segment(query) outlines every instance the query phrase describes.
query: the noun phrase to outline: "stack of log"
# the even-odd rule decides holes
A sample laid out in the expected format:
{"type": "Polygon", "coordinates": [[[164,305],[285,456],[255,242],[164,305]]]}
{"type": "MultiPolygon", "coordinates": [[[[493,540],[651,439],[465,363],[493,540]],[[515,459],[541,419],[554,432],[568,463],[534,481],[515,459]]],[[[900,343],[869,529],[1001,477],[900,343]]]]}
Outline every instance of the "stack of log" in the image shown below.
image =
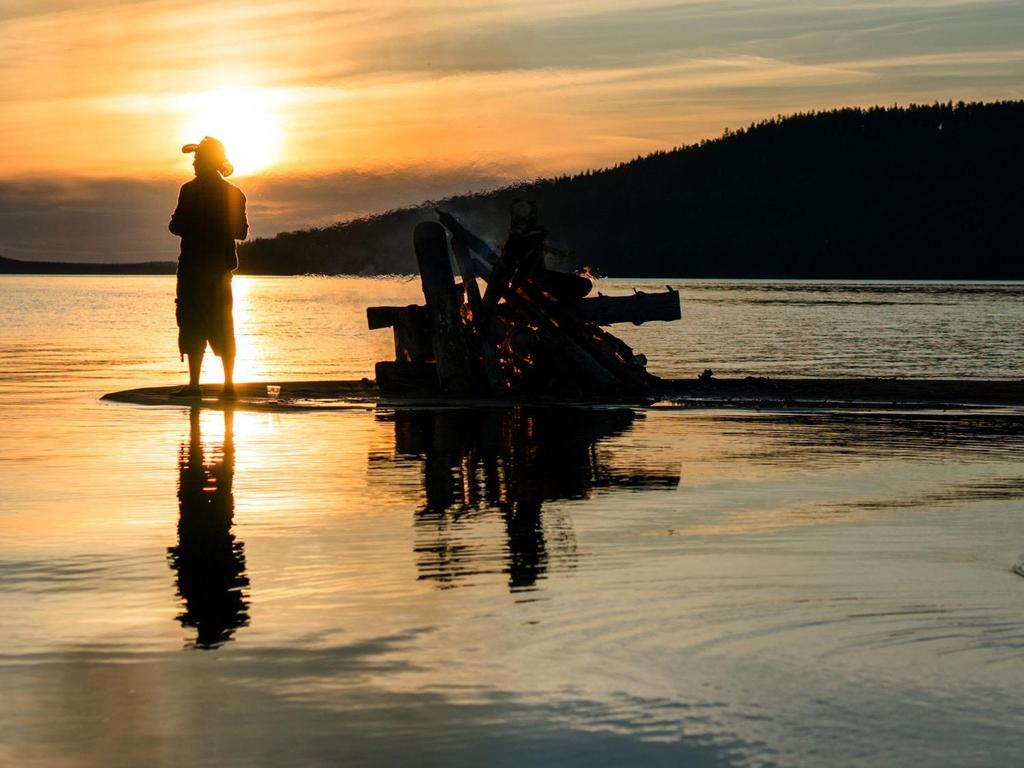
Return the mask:
{"type": "Polygon", "coordinates": [[[594,284],[585,276],[551,270],[545,266],[545,254],[555,250],[544,244],[548,232],[536,223],[536,210],[531,203],[520,202],[513,206],[511,231],[500,255],[448,213],[439,211],[439,222],[421,222],[414,231],[414,244],[426,305],[367,308],[369,329],[393,328],[396,360],[376,363],[376,379],[384,392],[439,392],[456,397],[505,396],[625,396],[645,394],[662,381],[646,371],[646,359],[601,326],[615,323],[681,319],[678,292],[669,288],[663,293],[637,293],[625,297],[588,296],[594,284]],[[462,279],[455,281],[452,256],[462,279]]]}

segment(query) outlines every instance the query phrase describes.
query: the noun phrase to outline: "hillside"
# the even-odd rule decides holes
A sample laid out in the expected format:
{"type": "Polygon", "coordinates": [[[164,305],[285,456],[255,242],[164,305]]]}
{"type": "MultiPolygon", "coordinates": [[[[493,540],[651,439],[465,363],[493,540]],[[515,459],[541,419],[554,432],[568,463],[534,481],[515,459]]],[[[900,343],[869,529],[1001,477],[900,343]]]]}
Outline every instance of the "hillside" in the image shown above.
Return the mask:
{"type": "Polygon", "coordinates": [[[437,206],[453,212],[492,242],[501,243],[507,230],[507,205],[517,196],[535,200],[554,244],[576,250],[582,262],[609,276],[696,277],[1024,279],[1024,237],[1019,222],[1024,200],[1024,101],[858,109],[852,108],[769,119],[715,139],[640,158],[609,169],[533,182],[479,195],[466,195],[315,230],[287,233],[241,245],[242,272],[268,274],[390,272],[414,272],[411,241],[412,227],[437,206]]]}

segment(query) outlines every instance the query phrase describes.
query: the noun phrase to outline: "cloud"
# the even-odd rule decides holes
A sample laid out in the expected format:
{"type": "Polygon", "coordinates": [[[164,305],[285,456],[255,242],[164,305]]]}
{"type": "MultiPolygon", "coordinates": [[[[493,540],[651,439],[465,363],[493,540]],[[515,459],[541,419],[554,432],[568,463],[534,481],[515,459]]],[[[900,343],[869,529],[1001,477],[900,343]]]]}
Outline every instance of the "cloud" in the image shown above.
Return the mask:
{"type": "MultiPolygon", "coordinates": [[[[33,260],[88,262],[122,262],[177,259],[178,241],[166,228],[176,200],[178,181],[164,179],[153,181],[117,178],[64,180],[32,179],[0,181],[0,256],[33,260]]],[[[453,194],[497,188],[515,179],[489,167],[468,167],[441,171],[429,169],[399,169],[369,173],[326,173],[319,175],[255,178],[237,181],[247,195],[252,237],[271,236],[279,232],[317,226],[453,194]]]]}
{"type": "Polygon", "coordinates": [[[1024,16],[1017,3],[970,0],[819,1],[781,0],[657,1],[484,0],[454,5],[427,1],[337,3],[322,1],[223,3],[150,1],[112,3],[44,2],[0,18],[0,168],[8,175],[53,172],[99,176],[172,176],[182,165],[176,150],[184,124],[201,122],[193,95],[225,87],[263,95],[279,116],[287,139],[278,169],[288,173],[415,166],[465,166],[486,162],[551,173],[613,162],[622,157],[699,139],[768,114],[832,106],[942,99],[1012,98],[1020,94],[1019,40],[1024,33],[1024,16]]]}

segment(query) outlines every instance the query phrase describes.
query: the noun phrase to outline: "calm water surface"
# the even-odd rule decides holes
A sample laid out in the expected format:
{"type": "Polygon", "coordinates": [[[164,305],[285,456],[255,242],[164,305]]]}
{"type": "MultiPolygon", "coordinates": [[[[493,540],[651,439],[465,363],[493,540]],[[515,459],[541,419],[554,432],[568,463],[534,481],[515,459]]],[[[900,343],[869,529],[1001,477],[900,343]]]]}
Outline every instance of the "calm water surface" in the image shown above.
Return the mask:
{"type": "MultiPolygon", "coordinates": [[[[427,764],[431,765],[1008,765],[1024,759],[1024,581],[1010,570],[1024,548],[1024,415],[1012,412],[858,413],[709,411],[662,408],[375,409],[288,414],[127,407],[97,401],[105,391],[181,380],[184,368],[176,356],[170,277],[0,277],[0,605],[5,641],[0,649],[0,766],[427,764]]],[[[1017,285],[683,283],[683,322],[620,329],[661,374],[880,375],[1024,377],[1024,287],[1017,285]]],[[[417,302],[417,282],[392,279],[237,279],[241,380],[359,378],[392,353],[389,333],[365,331],[365,305],[417,302]]],[[[631,282],[605,281],[606,293],[628,292],[631,282]]]]}

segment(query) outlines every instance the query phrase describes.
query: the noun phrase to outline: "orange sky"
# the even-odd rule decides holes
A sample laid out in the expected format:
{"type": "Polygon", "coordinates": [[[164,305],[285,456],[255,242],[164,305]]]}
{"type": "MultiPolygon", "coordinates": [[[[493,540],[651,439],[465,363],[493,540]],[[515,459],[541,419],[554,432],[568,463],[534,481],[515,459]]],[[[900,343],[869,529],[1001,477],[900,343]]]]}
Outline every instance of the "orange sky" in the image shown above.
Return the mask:
{"type": "Polygon", "coordinates": [[[167,177],[189,172],[179,146],[208,132],[226,140],[241,174],[262,169],[284,174],[486,164],[516,175],[536,175],[601,165],[706,137],[779,112],[842,105],[966,99],[1020,98],[1024,93],[1024,24],[1019,4],[970,0],[895,0],[885,3],[767,0],[721,0],[717,2],[477,0],[471,3],[407,2],[262,2],[46,2],[0,4],[0,177],[32,175],[167,177]]]}
{"type": "Polygon", "coordinates": [[[321,0],[222,2],[182,0],[0,0],[0,255],[16,258],[79,261],[174,259],[178,244],[165,227],[178,184],[191,176],[190,159],[179,148],[208,134],[224,140],[249,203],[251,238],[316,226],[522,180],[601,167],[706,138],[779,114],[834,107],[1024,98],[1024,6],[1017,0],[468,0],[445,3],[432,0],[321,0]]]}

